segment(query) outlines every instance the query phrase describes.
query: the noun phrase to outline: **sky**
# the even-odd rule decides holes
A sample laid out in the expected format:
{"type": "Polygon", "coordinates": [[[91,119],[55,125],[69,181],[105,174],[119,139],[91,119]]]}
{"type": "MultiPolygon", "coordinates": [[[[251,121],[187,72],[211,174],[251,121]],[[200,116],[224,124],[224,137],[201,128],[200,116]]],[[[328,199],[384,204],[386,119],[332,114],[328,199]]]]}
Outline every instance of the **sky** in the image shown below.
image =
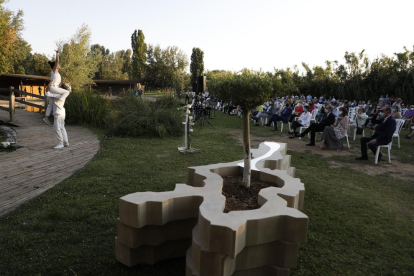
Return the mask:
{"type": "Polygon", "coordinates": [[[282,0],[211,0],[207,1],[193,0],[72,0],[62,1],[40,0],[11,0],[3,5],[10,10],[16,12],[20,9],[24,11],[25,29],[22,36],[32,46],[33,52],[43,53],[51,57],[54,53],[56,42],[72,37],[83,23],[88,25],[92,34],[91,44],[99,44],[113,52],[131,48],[131,36],[135,29],[142,29],[147,44],[159,45],[163,48],[170,46],[176,46],[185,52],[190,60],[192,48],[197,47],[204,51],[204,59],[205,69],[238,71],[244,68],[267,71],[290,68],[303,62],[312,66],[324,66],[326,60],[344,62],[344,52],[361,52],[364,48],[369,58],[373,59],[383,54],[391,56],[396,52],[402,52],[405,46],[412,52],[414,44],[412,16],[414,0],[357,0],[282,0]]]}

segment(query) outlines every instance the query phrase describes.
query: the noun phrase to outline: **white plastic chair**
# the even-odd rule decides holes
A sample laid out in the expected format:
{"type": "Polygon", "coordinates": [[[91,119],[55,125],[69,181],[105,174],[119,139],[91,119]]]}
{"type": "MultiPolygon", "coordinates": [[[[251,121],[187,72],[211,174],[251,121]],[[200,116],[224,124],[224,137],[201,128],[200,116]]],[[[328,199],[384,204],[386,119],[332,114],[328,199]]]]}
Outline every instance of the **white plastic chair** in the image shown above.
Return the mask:
{"type": "Polygon", "coordinates": [[[346,132],[345,135],[347,141],[348,149],[350,148],[349,139],[348,135],[346,132]]]}
{"type": "MultiPolygon", "coordinates": [[[[289,120],[288,125],[288,130],[291,131],[291,124],[289,120]]],[[[299,118],[299,116],[298,116],[294,118],[294,121],[297,121],[299,118]]]]}
{"type": "Polygon", "coordinates": [[[376,151],[375,158],[375,164],[378,164],[378,160],[379,154],[381,150],[381,148],[387,148],[388,150],[388,160],[390,164],[391,162],[390,155],[391,145],[392,147],[392,142],[387,145],[382,145],[378,146],[376,151]]]}
{"type": "MultiPolygon", "coordinates": [[[[303,125],[305,126],[301,126],[299,130],[299,133],[302,133],[302,129],[305,128],[305,129],[309,127],[309,125],[303,125]]],[[[308,138],[310,138],[310,134],[308,132],[308,138]]],[[[298,138],[301,139],[301,137],[298,138]]]]}
{"type": "Polygon", "coordinates": [[[317,108],[316,110],[315,108],[311,113],[311,117],[310,122],[316,122],[316,116],[318,112],[317,108]]]}
{"type": "MultiPolygon", "coordinates": [[[[357,126],[354,130],[354,134],[353,138],[354,142],[356,138],[357,126]]],[[[363,127],[363,131],[362,136],[365,137],[365,132],[363,127]]]]}
{"type": "MultiPolygon", "coordinates": [[[[349,134],[345,133],[345,137],[347,141],[347,145],[349,149],[350,148],[349,139],[348,135],[349,134]]],[[[323,132],[315,132],[315,142],[317,139],[317,134],[321,134],[322,136],[323,132]]]]}
{"type": "MultiPolygon", "coordinates": [[[[394,133],[392,137],[397,137],[398,139],[398,146],[400,149],[400,135],[399,135],[402,128],[404,126],[405,120],[401,119],[396,119],[396,128],[394,133]]],[[[391,146],[390,147],[392,146],[392,142],[391,141],[391,146]]]]}
{"type": "MultiPolygon", "coordinates": [[[[291,116],[290,114],[288,121],[288,127],[290,131],[290,120],[291,116]]],[[[283,121],[279,121],[281,122],[281,132],[283,132],[283,125],[284,125],[283,121]]]]}
{"type": "Polygon", "coordinates": [[[351,118],[352,117],[351,114],[355,114],[355,110],[357,109],[353,108],[349,108],[349,111],[348,116],[351,118]]]}
{"type": "Polygon", "coordinates": [[[356,113],[352,113],[349,115],[350,123],[353,123],[356,119],[356,113]]]}

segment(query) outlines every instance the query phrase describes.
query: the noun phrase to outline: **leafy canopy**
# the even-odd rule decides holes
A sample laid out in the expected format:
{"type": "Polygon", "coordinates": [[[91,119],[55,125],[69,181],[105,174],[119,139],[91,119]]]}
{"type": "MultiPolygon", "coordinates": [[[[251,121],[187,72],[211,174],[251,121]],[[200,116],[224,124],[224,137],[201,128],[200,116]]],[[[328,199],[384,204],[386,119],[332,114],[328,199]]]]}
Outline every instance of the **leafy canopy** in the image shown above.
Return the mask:
{"type": "Polygon", "coordinates": [[[270,99],[274,92],[274,78],[260,71],[255,71],[244,69],[240,72],[231,74],[224,74],[217,78],[210,81],[209,84],[209,90],[215,93],[217,97],[225,101],[233,101],[242,107],[243,110],[250,110],[270,99]]]}
{"type": "Polygon", "coordinates": [[[61,52],[60,59],[61,68],[60,73],[62,76],[62,81],[66,83],[70,83],[74,90],[80,89],[80,88],[94,83],[92,79],[98,70],[98,66],[102,61],[102,53],[98,48],[93,51],[90,51],[90,43],[91,33],[87,25],[83,24],[81,27],[73,37],[66,41],[58,41],[57,46],[61,52]]]}

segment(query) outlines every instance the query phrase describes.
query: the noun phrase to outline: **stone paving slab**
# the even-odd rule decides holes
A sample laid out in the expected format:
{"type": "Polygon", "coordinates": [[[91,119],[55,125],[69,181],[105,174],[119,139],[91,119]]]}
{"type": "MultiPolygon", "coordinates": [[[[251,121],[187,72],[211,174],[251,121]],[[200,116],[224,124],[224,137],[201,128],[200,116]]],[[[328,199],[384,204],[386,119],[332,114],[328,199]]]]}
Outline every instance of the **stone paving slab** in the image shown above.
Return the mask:
{"type": "MultiPolygon", "coordinates": [[[[16,108],[16,120],[15,124],[20,127],[13,128],[17,131],[17,145],[23,147],[11,152],[0,152],[0,216],[4,215],[59,183],[87,164],[99,150],[100,144],[98,138],[94,133],[83,127],[75,125],[67,125],[66,128],[69,139],[70,147],[57,150],[52,148],[58,143],[52,127],[47,125],[42,121],[43,115],[16,108]]],[[[0,110],[0,120],[8,121],[8,113],[0,110]]]]}

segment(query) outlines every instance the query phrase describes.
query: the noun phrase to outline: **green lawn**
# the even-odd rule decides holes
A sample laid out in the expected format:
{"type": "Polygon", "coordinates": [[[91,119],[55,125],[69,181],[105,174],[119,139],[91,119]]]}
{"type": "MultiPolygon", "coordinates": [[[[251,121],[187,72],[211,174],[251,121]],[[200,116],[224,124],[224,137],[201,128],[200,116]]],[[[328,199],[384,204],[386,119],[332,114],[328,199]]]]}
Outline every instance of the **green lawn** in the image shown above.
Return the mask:
{"type": "MultiPolygon", "coordinates": [[[[215,127],[207,126],[202,130],[196,125],[192,142],[193,146],[202,152],[195,154],[178,154],[177,147],[183,144],[182,138],[155,139],[110,138],[105,140],[103,149],[89,165],[72,179],[68,179],[9,215],[0,218],[0,275],[184,275],[185,258],[160,262],[154,266],[144,265],[128,268],[116,261],[114,254],[114,242],[119,198],[130,193],[142,191],[161,191],[172,190],[176,183],[185,183],[187,167],[238,160],[243,158],[242,147],[231,137],[241,129],[241,119],[216,112],[217,117],[212,121],[215,127]]],[[[337,158],[341,166],[331,167],[328,162],[333,158],[309,153],[288,152],[292,155],[292,165],[297,168],[296,175],[305,183],[306,191],[304,213],[309,216],[308,242],[300,247],[297,269],[292,270],[291,275],[414,275],[414,181],[403,181],[386,174],[371,176],[349,166],[357,155],[341,156],[337,158]]],[[[402,148],[393,147],[392,152],[401,162],[412,163],[413,147],[409,141],[402,140],[402,148]]],[[[277,141],[281,133],[270,132],[268,128],[252,128],[252,134],[277,141]]],[[[104,130],[94,129],[101,138],[105,134],[104,130]]],[[[359,141],[350,141],[357,148],[359,141]]],[[[385,165],[374,165],[371,160],[370,167],[385,165]]]]}

